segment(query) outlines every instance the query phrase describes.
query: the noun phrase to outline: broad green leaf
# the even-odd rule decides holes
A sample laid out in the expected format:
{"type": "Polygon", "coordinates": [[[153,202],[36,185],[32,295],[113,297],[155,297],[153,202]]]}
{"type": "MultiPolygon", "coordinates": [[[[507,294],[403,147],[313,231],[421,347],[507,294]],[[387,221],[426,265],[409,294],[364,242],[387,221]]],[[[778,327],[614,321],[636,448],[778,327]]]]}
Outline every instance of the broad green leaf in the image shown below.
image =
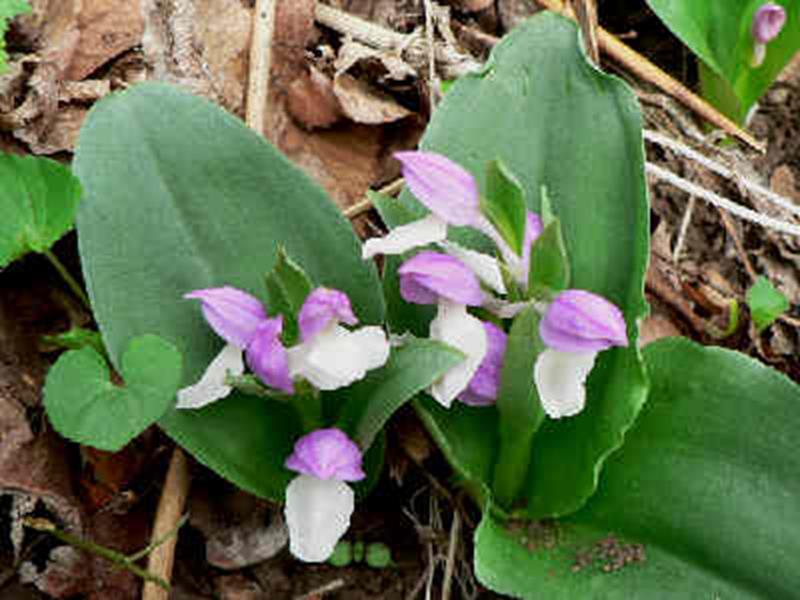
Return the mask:
{"type": "Polygon", "coordinates": [[[530,463],[533,438],[545,416],[534,385],[533,378],[535,359],[544,348],[538,336],[539,315],[533,306],[529,306],[514,319],[508,338],[501,376],[501,384],[496,403],[499,419],[499,437],[500,445],[493,476],[493,492],[497,502],[509,510],[518,497],[524,485],[530,463]]]}
{"type": "Polygon", "coordinates": [[[570,279],[570,267],[559,220],[555,217],[544,229],[532,246],[529,276],[528,295],[532,297],[541,297],[548,292],[559,292],[568,288],[570,279]]]}
{"type": "MultiPolygon", "coordinates": [[[[634,95],[622,82],[593,68],[583,56],[575,26],[570,21],[549,13],[538,14],[510,33],[495,48],[483,72],[460,78],[438,107],[420,146],[449,156],[482,180],[487,163],[498,157],[519,177],[531,209],[537,212],[541,186],[545,184],[555,213],[560,218],[571,269],[571,286],[600,294],[622,308],[628,327],[631,346],[602,353],[588,383],[586,410],[579,416],[555,421],[547,418],[535,436],[529,490],[531,515],[538,516],[562,515],[577,510],[594,491],[605,458],[619,446],[645,400],[647,383],[637,347],[636,323],[646,312],[642,286],[649,252],[649,212],[644,176],[640,117],[634,95]]],[[[433,433],[439,442],[451,429],[443,421],[461,418],[462,406],[455,406],[445,415],[424,418],[437,429],[433,433]]],[[[464,451],[469,441],[449,442],[444,446],[464,451]]],[[[467,461],[447,454],[456,467],[467,461]]],[[[474,442],[485,451],[484,440],[474,442]]]]}
{"type": "Polygon", "coordinates": [[[385,366],[369,373],[365,379],[338,393],[344,403],[337,426],[348,434],[363,449],[369,448],[376,435],[381,431],[388,420],[400,407],[438,379],[446,372],[465,358],[461,352],[442,343],[426,339],[416,339],[393,351],[385,366]]]}
{"type": "Polygon", "coordinates": [[[306,298],[313,288],[313,284],[301,267],[288,256],[283,248],[279,248],[276,262],[266,279],[266,283],[269,311],[271,315],[278,314],[283,315],[283,341],[287,344],[292,344],[298,339],[298,327],[297,320],[299,312],[306,298]]]}
{"type": "Polygon", "coordinates": [[[800,540],[793,527],[800,519],[800,458],[795,447],[800,425],[800,387],[781,374],[741,354],[717,348],[705,348],[684,339],[668,339],[648,346],[644,353],[652,384],[650,397],[621,449],[608,460],[597,492],[582,510],[568,518],[544,524],[515,524],[509,532],[488,511],[476,534],[476,573],[483,583],[502,593],[525,598],[571,599],[686,598],[793,598],[800,587],[800,572],[797,568],[800,540]]]}
{"type": "Polygon", "coordinates": [[[81,196],[80,184],[67,168],[49,159],[0,153],[0,242],[0,268],[29,252],[45,252],[73,226],[77,206],[81,196]]]}
{"type": "Polygon", "coordinates": [[[702,2],[695,0],[647,0],[651,8],[659,17],[703,62],[710,70],[701,74],[704,96],[738,122],[742,121],[750,108],[765,91],[800,48],[800,24],[796,3],[790,0],[775,0],[786,9],[788,18],[785,27],[778,37],[767,45],[766,60],[757,69],[751,66],[753,47],[751,32],[753,16],[764,0],[727,0],[723,2],[702,2]]]}
{"type": "Polygon", "coordinates": [[[515,253],[521,256],[523,248],[527,219],[524,192],[518,180],[503,162],[499,160],[493,160],[488,165],[486,171],[486,193],[481,199],[481,207],[483,212],[515,253]]]}
{"type": "Polygon", "coordinates": [[[31,13],[31,8],[26,0],[0,0],[0,75],[4,74],[7,70],[7,66],[6,62],[8,58],[5,48],[5,37],[8,27],[9,21],[19,15],[31,13]]]}
{"type": "Polygon", "coordinates": [[[155,335],[144,335],[131,340],[121,358],[121,375],[124,381],[124,388],[111,382],[108,366],[103,356],[91,347],[65,352],[48,373],[44,389],[44,404],[51,422],[60,434],[78,443],[112,451],[118,450],[162,416],[173,404],[182,375],[182,358],[175,346],[155,335]]]}
{"type": "MultiPolygon", "coordinates": [[[[385,310],[374,266],[360,259],[360,246],[350,226],[323,191],[266,142],[237,119],[210,103],[165,84],[145,83],[96,103],[80,134],[74,165],[87,193],[78,215],[79,245],[85,277],[96,318],[114,364],[118,364],[122,348],[131,337],[153,331],[176,344],[186,360],[182,386],[195,383],[222,345],[195,307],[181,296],[193,289],[231,285],[258,296],[263,287],[263,275],[272,269],[281,246],[315,283],[347,292],[361,322],[380,323],[385,310]]],[[[166,432],[206,465],[248,491],[280,501],[290,474],[282,465],[301,429],[290,407],[237,393],[200,411],[169,411],[159,422],[166,432]]]]}
{"type": "Polygon", "coordinates": [[[746,298],[754,324],[759,332],[773,323],[778,317],[789,309],[790,304],[787,298],[775,288],[767,278],[762,276],[757,278],[755,284],[748,290],[746,298]]]}

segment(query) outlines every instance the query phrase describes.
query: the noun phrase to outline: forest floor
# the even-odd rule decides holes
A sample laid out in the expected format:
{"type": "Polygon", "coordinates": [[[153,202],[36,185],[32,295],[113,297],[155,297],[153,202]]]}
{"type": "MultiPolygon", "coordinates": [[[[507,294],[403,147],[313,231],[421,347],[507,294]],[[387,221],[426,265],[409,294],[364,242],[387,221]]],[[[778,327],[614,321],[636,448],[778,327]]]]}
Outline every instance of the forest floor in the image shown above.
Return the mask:
{"type": "MultiPolygon", "coordinates": [[[[50,429],[41,406],[41,388],[48,368],[58,354],[41,337],[91,323],[91,316],[70,294],[45,258],[31,255],[0,272],[0,599],[140,597],[141,581],[129,572],[21,526],[24,515],[46,515],[98,544],[129,554],[147,545],[174,444],[154,427],[121,451],[111,455],[65,442],[50,429]]],[[[272,66],[264,90],[270,107],[261,132],[329,192],[362,237],[383,229],[379,217],[364,204],[365,190],[382,188],[400,177],[392,152],[415,147],[428,121],[438,78],[450,78],[481,63],[498,37],[538,10],[533,0],[450,0],[444,13],[434,5],[435,39],[444,57],[435,76],[428,72],[426,53],[401,55],[365,42],[370,35],[414,35],[422,41],[428,3],[421,0],[331,0],[326,3],[381,28],[376,31],[341,27],[315,13],[315,0],[279,0],[272,43],[272,66]]],[[[471,537],[478,512],[450,481],[450,469],[411,411],[401,411],[389,428],[387,467],[376,492],[357,510],[348,540],[388,544],[394,561],[389,567],[305,565],[290,558],[278,509],[235,488],[190,459],[189,520],[178,535],[171,599],[217,598],[227,600],[302,598],[441,598],[448,562],[452,568],[452,598],[496,598],[477,584],[471,570],[471,537]]],[[[254,0],[31,0],[33,13],[13,23],[8,40],[13,59],[11,73],[0,77],[0,151],[46,155],[69,164],[81,123],[95,100],[143,80],[172,81],[208,98],[245,119],[254,0]]],[[[646,290],[652,313],[641,326],[644,342],[673,334],[740,350],[800,380],[800,239],[741,221],[664,183],[650,179],[652,246],[646,290]],[[759,275],[768,278],[795,307],[759,333],[744,310],[736,331],[723,336],[733,301],[744,307],[745,294],[759,275]]],[[[601,67],[627,80],[639,94],[646,127],[698,148],[740,174],[800,203],[800,62],[793,62],[761,101],[747,128],[767,145],[765,154],[734,143],[720,148],[694,114],[625,67],[601,56],[601,67]]],[[[610,0],[600,3],[600,24],[691,88],[696,87],[695,60],[640,1],[610,0]]],[[[709,172],[681,155],[648,141],[648,160],[757,210],[795,223],[797,218],[764,205],[738,185],[709,172]]],[[[74,232],[58,242],[54,250],[72,272],[81,273],[74,232]]]]}

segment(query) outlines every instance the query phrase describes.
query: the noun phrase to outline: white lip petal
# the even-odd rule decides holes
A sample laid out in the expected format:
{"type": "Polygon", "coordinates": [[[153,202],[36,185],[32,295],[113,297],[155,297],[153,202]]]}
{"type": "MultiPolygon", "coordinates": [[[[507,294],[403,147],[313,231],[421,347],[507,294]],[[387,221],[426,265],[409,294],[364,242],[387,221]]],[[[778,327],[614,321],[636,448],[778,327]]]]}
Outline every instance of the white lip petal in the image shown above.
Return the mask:
{"type": "Polygon", "coordinates": [[[289,532],[290,550],[295,557],[306,562],[321,562],[327,560],[332,553],[337,542],[348,529],[354,506],[354,493],[346,483],[335,479],[321,480],[309,475],[300,475],[291,481],[286,490],[285,517],[289,532]]]}
{"type": "Polygon", "coordinates": [[[431,386],[430,392],[434,399],[448,409],[455,398],[466,388],[484,357],[488,347],[486,331],[481,321],[468,313],[464,305],[444,301],[439,304],[437,315],[430,324],[430,338],[451,345],[464,353],[467,358],[462,362],[449,370],[431,386]]]}
{"type": "Polygon", "coordinates": [[[230,394],[232,388],[224,383],[228,371],[235,376],[240,376],[244,371],[244,362],[241,348],[228,343],[212,361],[198,382],[190,386],[178,390],[176,409],[199,409],[230,394]]]}
{"type": "Polygon", "coordinates": [[[402,254],[414,248],[446,239],[447,231],[447,223],[432,213],[424,218],[392,229],[385,237],[368,239],[362,246],[362,258],[366,260],[378,254],[391,255],[402,254]]]}
{"type": "Polygon", "coordinates": [[[352,332],[336,324],[331,324],[309,341],[289,349],[287,353],[291,377],[302,376],[320,390],[332,390],[347,386],[364,377],[367,371],[383,365],[388,358],[390,346],[385,334],[380,327],[364,327],[352,332]]]}
{"type": "Polygon", "coordinates": [[[482,281],[498,293],[504,295],[506,291],[498,261],[489,255],[469,249],[463,247],[457,244],[445,240],[439,244],[450,255],[460,260],[482,281]]]}
{"type": "Polygon", "coordinates": [[[534,379],[541,403],[547,415],[554,419],[573,416],[581,412],[584,408],[586,395],[585,382],[595,363],[597,352],[574,353],[562,352],[549,348],[539,355],[534,368],[534,379]]]}

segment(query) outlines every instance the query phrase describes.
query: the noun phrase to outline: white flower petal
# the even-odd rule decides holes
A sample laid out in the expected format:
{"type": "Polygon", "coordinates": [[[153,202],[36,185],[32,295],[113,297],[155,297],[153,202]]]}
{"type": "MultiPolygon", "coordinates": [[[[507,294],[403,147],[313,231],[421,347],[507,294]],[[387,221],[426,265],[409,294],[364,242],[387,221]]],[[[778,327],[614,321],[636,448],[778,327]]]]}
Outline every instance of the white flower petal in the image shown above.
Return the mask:
{"type": "Polygon", "coordinates": [[[241,348],[228,343],[212,361],[199,381],[192,385],[178,390],[176,409],[199,409],[230,394],[232,388],[224,383],[228,371],[235,376],[241,376],[244,371],[244,362],[241,348]]]}
{"type": "Polygon", "coordinates": [[[348,529],[354,506],[354,493],[346,483],[335,479],[324,480],[308,475],[300,475],[289,483],[286,492],[285,517],[289,532],[290,550],[295,557],[306,562],[321,562],[327,560],[332,553],[337,542],[348,529]]]}
{"type": "Polygon", "coordinates": [[[430,324],[430,338],[451,345],[466,354],[467,358],[462,362],[449,370],[430,387],[430,394],[442,405],[449,408],[455,398],[466,388],[484,357],[488,347],[487,334],[481,321],[468,313],[464,305],[444,301],[439,304],[437,315],[430,324]]]}
{"type": "Polygon", "coordinates": [[[388,358],[390,346],[385,334],[380,327],[364,327],[352,332],[337,324],[331,324],[309,341],[289,349],[288,356],[290,375],[304,377],[320,390],[332,390],[347,386],[365,376],[367,371],[383,365],[388,358]]]}
{"type": "Polygon", "coordinates": [[[445,240],[447,233],[447,223],[435,215],[431,214],[424,218],[392,229],[385,237],[368,239],[362,246],[362,258],[366,260],[378,254],[391,255],[400,254],[417,247],[445,240]]]}
{"type": "Polygon", "coordinates": [[[494,297],[490,297],[481,306],[502,319],[511,319],[526,308],[532,304],[528,301],[524,302],[510,302],[494,297]]]}
{"type": "Polygon", "coordinates": [[[542,406],[548,416],[554,419],[576,415],[583,410],[586,397],[585,382],[594,365],[597,352],[574,353],[562,352],[548,348],[539,355],[534,368],[534,379],[542,406]]]}
{"type": "Polygon", "coordinates": [[[499,294],[506,294],[506,288],[502,276],[498,261],[494,258],[486,254],[465,248],[455,243],[444,240],[440,245],[448,254],[460,260],[483,282],[499,294]]]}

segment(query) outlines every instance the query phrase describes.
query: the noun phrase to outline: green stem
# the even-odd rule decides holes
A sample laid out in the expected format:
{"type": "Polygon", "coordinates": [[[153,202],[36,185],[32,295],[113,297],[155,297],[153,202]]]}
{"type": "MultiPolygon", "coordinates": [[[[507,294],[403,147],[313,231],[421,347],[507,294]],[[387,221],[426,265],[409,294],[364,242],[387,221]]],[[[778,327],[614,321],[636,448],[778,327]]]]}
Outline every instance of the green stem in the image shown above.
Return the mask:
{"type": "Polygon", "coordinates": [[[315,391],[311,393],[304,393],[305,389],[290,397],[289,401],[300,416],[304,432],[310,432],[323,427],[323,420],[322,401],[319,393],[315,391]]]}
{"type": "Polygon", "coordinates": [[[91,304],[89,299],[84,291],[61,262],[52,251],[48,249],[43,252],[44,256],[48,259],[74,294],[78,297],[89,310],[91,310],[91,304]]]}
{"type": "Polygon", "coordinates": [[[24,521],[25,525],[35,530],[47,532],[68,545],[106,559],[119,566],[133,573],[145,581],[152,582],[166,590],[170,590],[169,583],[134,564],[130,558],[121,553],[99,545],[89,540],[82,539],[58,529],[48,520],[40,518],[26,518],[24,521]]]}
{"type": "Polygon", "coordinates": [[[189,519],[189,515],[188,513],[184,515],[172,529],[159,538],[152,542],[147,546],[141,550],[133,554],[127,556],[127,560],[132,563],[136,562],[148,555],[155,549],[171,538],[176,535],[179,530],[189,519]]]}

